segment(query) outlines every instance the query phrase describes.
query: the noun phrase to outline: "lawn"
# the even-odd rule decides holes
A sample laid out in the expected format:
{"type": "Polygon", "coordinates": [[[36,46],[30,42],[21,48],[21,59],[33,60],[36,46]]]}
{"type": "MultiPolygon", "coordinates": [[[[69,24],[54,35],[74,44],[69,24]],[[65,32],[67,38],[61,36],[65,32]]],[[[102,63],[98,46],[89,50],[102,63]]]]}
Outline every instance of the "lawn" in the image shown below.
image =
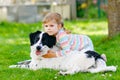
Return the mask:
{"type": "Polygon", "coordinates": [[[41,23],[33,23],[29,24],[21,23],[0,22],[0,80],[118,80],[120,79],[119,74],[120,76],[120,67],[119,69],[120,64],[120,60],[118,57],[120,54],[120,42],[119,44],[120,37],[119,37],[120,35],[118,35],[112,38],[111,39],[107,37],[108,33],[107,27],[108,25],[106,20],[78,20],[74,21],[65,21],[65,28],[71,30],[72,33],[83,34],[89,35],[94,44],[95,50],[101,54],[104,53],[106,54],[108,60],[107,63],[109,65],[114,65],[118,66],[118,68],[116,72],[108,72],[92,74],[90,73],[77,73],[73,75],[62,76],[57,74],[58,71],[55,70],[45,69],[35,71],[23,69],[11,69],[7,67],[12,64],[16,64],[18,61],[22,61],[28,59],[30,59],[30,52],[29,33],[32,32],[33,32],[37,30],[42,30],[41,23]]]}

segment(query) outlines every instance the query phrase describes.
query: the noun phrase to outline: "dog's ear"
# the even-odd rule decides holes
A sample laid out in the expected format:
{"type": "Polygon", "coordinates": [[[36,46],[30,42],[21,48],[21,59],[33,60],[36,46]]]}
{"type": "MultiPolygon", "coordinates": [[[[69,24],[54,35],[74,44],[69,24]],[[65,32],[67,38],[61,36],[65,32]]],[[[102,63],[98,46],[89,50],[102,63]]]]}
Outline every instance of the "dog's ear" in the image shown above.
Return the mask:
{"type": "Polygon", "coordinates": [[[41,31],[37,31],[29,34],[30,44],[31,46],[36,43],[39,39],[38,40],[39,37],[39,33],[40,35],[41,31]]]}
{"type": "Polygon", "coordinates": [[[50,49],[51,48],[56,44],[56,37],[48,35],[49,34],[45,33],[43,35],[42,41],[43,45],[47,45],[50,49]]]}
{"type": "Polygon", "coordinates": [[[49,36],[48,41],[49,42],[51,43],[49,44],[51,48],[52,47],[56,44],[56,37],[54,36],[49,36]]]}

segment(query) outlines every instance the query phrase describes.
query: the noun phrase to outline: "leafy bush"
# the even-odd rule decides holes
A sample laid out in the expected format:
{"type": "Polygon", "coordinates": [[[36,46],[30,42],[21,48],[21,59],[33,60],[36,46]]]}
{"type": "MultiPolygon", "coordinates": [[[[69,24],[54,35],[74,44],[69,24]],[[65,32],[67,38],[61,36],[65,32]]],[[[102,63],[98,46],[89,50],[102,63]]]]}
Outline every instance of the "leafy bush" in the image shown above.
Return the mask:
{"type": "Polygon", "coordinates": [[[100,14],[100,18],[106,18],[107,16],[106,12],[102,9],[100,9],[100,13],[98,13],[98,6],[94,4],[91,3],[90,5],[87,5],[87,2],[86,5],[87,6],[82,8],[82,4],[83,6],[85,3],[77,3],[77,17],[80,18],[88,18],[93,19],[94,18],[98,18],[99,15],[97,14],[100,14]]]}

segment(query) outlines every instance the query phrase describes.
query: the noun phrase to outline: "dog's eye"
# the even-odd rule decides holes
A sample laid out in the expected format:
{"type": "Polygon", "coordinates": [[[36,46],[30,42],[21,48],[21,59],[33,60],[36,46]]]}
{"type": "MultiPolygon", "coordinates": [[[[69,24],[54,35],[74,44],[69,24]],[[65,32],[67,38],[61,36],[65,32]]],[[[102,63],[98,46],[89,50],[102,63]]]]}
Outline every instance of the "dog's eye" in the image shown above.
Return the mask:
{"type": "Polygon", "coordinates": [[[44,38],[42,38],[42,41],[41,41],[43,45],[46,45],[47,44],[47,40],[44,38]]]}
{"type": "Polygon", "coordinates": [[[42,41],[43,42],[46,40],[43,38],[42,41]]]}
{"type": "Polygon", "coordinates": [[[37,38],[36,37],[35,42],[39,41],[39,38],[37,38]]]}
{"type": "Polygon", "coordinates": [[[39,40],[39,38],[36,39],[39,40]]]}

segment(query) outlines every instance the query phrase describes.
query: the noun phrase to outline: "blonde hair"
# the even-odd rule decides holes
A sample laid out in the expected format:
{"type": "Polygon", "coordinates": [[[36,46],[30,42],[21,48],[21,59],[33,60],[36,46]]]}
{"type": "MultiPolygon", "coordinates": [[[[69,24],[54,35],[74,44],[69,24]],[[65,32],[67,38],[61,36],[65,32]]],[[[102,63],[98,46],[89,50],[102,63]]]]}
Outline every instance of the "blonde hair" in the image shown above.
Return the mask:
{"type": "Polygon", "coordinates": [[[42,22],[43,22],[43,24],[48,22],[52,20],[55,20],[57,24],[61,24],[62,22],[62,16],[58,13],[48,13],[44,18],[42,22]]]}
{"type": "Polygon", "coordinates": [[[68,34],[72,33],[70,32],[72,31],[67,30],[64,28],[64,24],[62,20],[62,16],[58,13],[48,13],[44,18],[42,22],[44,24],[51,21],[51,20],[55,20],[57,24],[61,24],[61,28],[62,26],[63,28],[66,32],[68,34]]]}

